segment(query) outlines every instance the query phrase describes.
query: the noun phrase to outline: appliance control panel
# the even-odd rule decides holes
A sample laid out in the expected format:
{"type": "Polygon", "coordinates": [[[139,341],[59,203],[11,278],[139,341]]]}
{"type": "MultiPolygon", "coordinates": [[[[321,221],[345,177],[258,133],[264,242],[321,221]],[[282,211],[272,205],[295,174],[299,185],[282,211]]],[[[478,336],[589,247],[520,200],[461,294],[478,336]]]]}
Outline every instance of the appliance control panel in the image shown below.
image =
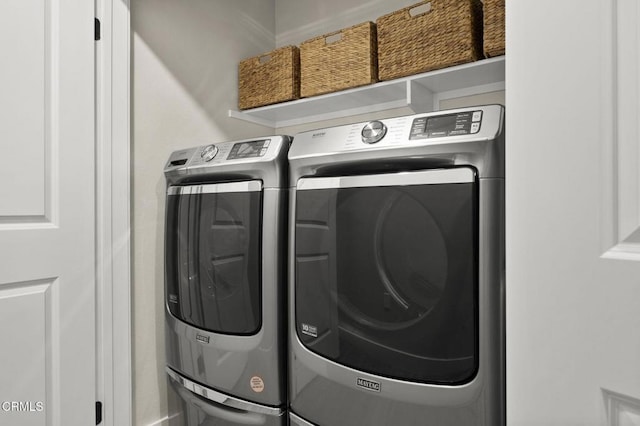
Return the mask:
{"type": "Polygon", "coordinates": [[[173,152],[170,157],[164,169],[169,170],[198,167],[235,162],[244,162],[269,161],[276,157],[280,149],[280,145],[285,142],[278,137],[274,138],[216,143],[173,152]]]}
{"type": "Polygon", "coordinates": [[[429,138],[436,138],[461,135],[477,134],[480,130],[482,119],[483,110],[475,110],[442,115],[419,117],[414,119],[411,126],[410,140],[429,138]]]}
{"type": "MultiPolygon", "coordinates": [[[[350,151],[364,152],[391,149],[406,149],[410,150],[437,145],[448,145],[493,140],[501,134],[504,117],[504,107],[497,105],[483,105],[442,111],[430,112],[325,128],[298,133],[288,153],[289,161],[301,158],[315,158],[350,151]]],[[[412,155],[409,150],[406,155],[412,155]]]]}

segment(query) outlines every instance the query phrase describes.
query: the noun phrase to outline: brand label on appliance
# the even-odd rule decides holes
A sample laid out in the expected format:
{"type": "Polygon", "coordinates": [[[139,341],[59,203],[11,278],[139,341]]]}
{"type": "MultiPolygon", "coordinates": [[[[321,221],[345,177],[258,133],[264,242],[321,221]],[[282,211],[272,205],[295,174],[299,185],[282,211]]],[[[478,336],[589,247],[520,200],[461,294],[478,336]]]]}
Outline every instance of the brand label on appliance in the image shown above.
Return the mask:
{"type": "Polygon", "coordinates": [[[210,338],[209,336],[199,335],[201,334],[196,334],[196,340],[202,343],[208,344],[210,342],[210,338]]]}
{"type": "Polygon", "coordinates": [[[381,383],[374,381],[369,380],[362,378],[357,378],[357,383],[356,381],[357,386],[366,389],[370,391],[379,392],[381,392],[381,383]]]}
{"type": "Polygon", "coordinates": [[[265,387],[265,386],[264,382],[262,378],[258,376],[252,376],[250,380],[250,386],[253,391],[257,393],[260,393],[264,391],[265,387]]]}
{"type": "Polygon", "coordinates": [[[169,297],[169,302],[172,303],[178,303],[178,296],[175,294],[170,294],[169,297]]]}
{"type": "Polygon", "coordinates": [[[308,335],[312,337],[317,338],[318,334],[317,333],[317,328],[318,327],[307,324],[302,323],[301,325],[301,329],[302,333],[308,335]]]}

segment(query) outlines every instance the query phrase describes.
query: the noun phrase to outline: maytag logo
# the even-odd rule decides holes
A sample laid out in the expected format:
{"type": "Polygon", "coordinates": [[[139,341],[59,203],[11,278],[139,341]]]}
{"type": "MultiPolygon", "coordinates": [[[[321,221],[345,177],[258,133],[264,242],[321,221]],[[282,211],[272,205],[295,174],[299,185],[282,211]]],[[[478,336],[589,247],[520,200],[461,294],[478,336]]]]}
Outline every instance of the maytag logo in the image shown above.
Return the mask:
{"type": "Polygon", "coordinates": [[[376,392],[381,392],[381,384],[378,382],[373,381],[362,378],[357,378],[357,386],[358,386],[365,389],[376,392]]]}
{"type": "Polygon", "coordinates": [[[312,138],[316,138],[323,137],[325,136],[326,132],[316,132],[312,134],[312,138]]]}
{"type": "Polygon", "coordinates": [[[199,335],[201,334],[196,334],[196,340],[202,343],[208,344],[210,342],[210,338],[209,336],[199,335]]]}

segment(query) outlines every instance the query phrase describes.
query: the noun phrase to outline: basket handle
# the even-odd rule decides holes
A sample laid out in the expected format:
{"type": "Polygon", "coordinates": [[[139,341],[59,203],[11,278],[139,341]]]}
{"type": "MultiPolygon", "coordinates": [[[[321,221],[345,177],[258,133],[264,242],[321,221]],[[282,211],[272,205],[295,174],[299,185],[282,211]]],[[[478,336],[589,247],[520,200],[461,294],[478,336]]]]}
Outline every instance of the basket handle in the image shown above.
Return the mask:
{"type": "Polygon", "coordinates": [[[325,36],[324,41],[325,41],[325,45],[336,43],[342,40],[343,36],[342,31],[339,31],[332,33],[325,36]]]}
{"type": "Polygon", "coordinates": [[[271,55],[263,55],[258,58],[258,61],[260,65],[268,63],[268,62],[272,60],[271,55]]]}
{"type": "Polygon", "coordinates": [[[414,18],[418,16],[424,15],[431,12],[432,8],[432,2],[429,1],[412,8],[408,8],[408,13],[411,18],[414,18]]]}

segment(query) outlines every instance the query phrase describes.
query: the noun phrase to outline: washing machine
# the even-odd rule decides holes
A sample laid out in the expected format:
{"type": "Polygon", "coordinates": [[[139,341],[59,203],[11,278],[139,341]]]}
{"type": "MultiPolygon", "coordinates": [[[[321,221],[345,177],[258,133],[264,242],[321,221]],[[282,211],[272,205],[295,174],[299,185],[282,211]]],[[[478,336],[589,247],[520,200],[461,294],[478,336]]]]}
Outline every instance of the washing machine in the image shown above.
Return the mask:
{"type": "Polygon", "coordinates": [[[287,153],[291,138],[284,136],[271,136],[262,138],[212,144],[172,152],[164,170],[167,183],[165,235],[165,292],[166,370],[170,384],[180,397],[187,426],[219,426],[252,425],[282,426],[287,424],[286,364],[287,354],[286,305],[286,257],[287,153]]]}
{"type": "Polygon", "coordinates": [[[413,115],[316,130],[296,135],[289,153],[291,193],[289,246],[290,348],[290,420],[292,425],[347,426],[500,426],[505,424],[504,313],[504,108],[499,104],[413,115]]]}

